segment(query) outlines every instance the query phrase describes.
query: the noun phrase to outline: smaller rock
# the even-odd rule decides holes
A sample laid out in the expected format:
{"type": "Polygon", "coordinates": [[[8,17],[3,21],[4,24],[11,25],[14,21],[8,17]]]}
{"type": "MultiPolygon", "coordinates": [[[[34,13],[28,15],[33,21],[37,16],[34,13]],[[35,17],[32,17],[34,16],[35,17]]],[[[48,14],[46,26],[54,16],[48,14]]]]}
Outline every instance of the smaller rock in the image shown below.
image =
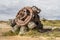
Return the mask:
{"type": "Polygon", "coordinates": [[[34,22],[33,23],[32,21],[28,23],[28,28],[31,29],[32,29],[37,26],[34,22]]]}

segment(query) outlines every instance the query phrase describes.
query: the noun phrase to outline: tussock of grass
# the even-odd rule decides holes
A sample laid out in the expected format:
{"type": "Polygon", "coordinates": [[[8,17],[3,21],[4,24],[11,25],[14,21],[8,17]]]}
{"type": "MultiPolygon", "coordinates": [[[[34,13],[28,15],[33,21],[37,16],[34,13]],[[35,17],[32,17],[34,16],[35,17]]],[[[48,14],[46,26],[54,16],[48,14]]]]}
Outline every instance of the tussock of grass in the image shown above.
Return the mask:
{"type": "MultiPolygon", "coordinates": [[[[39,36],[50,37],[60,37],[60,29],[57,28],[49,32],[42,32],[44,33],[39,32],[36,30],[31,30],[28,32],[25,33],[27,34],[21,35],[19,36],[30,36],[34,37],[39,36]]],[[[17,30],[16,33],[14,33],[10,31],[5,33],[4,32],[3,36],[11,36],[18,35],[18,34],[17,30]]]]}
{"type": "MultiPolygon", "coordinates": [[[[29,32],[26,32],[26,34],[24,34],[23,36],[31,36],[34,37],[34,36],[54,36],[54,37],[60,37],[60,29],[57,28],[51,31],[51,32],[44,32],[44,33],[39,32],[37,30],[30,30],[29,32]]],[[[44,26],[55,26],[55,27],[60,27],[60,20],[46,20],[45,22],[41,21],[44,26]]],[[[14,35],[18,35],[19,32],[17,30],[16,33],[14,33],[10,31],[9,32],[3,33],[3,36],[14,36],[14,35]]],[[[21,36],[22,36],[22,35],[21,36]]]]}
{"type": "Polygon", "coordinates": [[[44,26],[53,26],[60,27],[60,20],[47,20],[44,22],[45,21],[41,21],[44,26]]]}
{"type": "Polygon", "coordinates": [[[13,33],[10,29],[10,31],[3,33],[2,37],[3,36],[13,36],[18,35],[19,31],[20,30],[17,30],[13,33]]]}
{"type": "Polygon", "coordinates": [[[13,36],[17,34],[15,33],[14,33],[11,31],[7,32],[2,34],[4,35],[1,36],[13,36]]]}

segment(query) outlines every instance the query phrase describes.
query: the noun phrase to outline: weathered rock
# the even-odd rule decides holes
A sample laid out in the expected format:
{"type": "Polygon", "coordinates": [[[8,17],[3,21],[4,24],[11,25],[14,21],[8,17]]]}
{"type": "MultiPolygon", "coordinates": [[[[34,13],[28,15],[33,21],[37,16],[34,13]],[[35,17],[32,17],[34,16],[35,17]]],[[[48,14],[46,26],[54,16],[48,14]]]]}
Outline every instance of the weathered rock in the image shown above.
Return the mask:
{"type": "Polygon", "coordinates": [[[37,26],[34,22],[30,21],[28,24],[28,28],[31,29],[32,29],[37,26]]]}
{"type": "Polygon", "coordinates": [[[19,30],[19,26],[18,25],[14,25],[16,26],[12,27],[12,32],[16,32],[17,30],[18,28],[19,30]]]}
{"type": "Polygon", "coordinates": [[[22,26],[20,27],[19,36],[21,34],[25,34],[27,28],[25,27],[27,26],[22,26]]]}

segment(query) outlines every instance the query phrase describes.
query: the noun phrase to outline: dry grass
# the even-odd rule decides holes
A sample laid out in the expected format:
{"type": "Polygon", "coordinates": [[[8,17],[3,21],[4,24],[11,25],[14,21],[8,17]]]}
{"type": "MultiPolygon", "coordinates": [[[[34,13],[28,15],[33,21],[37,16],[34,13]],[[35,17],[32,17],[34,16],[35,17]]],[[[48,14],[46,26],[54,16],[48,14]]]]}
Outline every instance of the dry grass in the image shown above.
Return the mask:
{"type": "MultiPolygon", "coordinates": [[[[3,22],[1,24],[0,22],[0,27],[3,27],[1,28],[0,29],[0,34],[4,34],[2,35],[4,36],[0,35],[0,40],[60,40],[60,29],[57,28],[49,32],[46,32],[42,33],[38,32],[35,30],[31,30],[24,35],[22,36],[19,35],[18,37],[18,34],[13,33],[9,30],[11,30],[11,28],[7,23],[3,22]],[[17,35],[17,36],[16,37],[16,35],[17,35]]],[[[18,32],[17,31],[17,33],[18,33],[18,32]]]]}
{"type": "Polygon", "coordinates": [[[47,20],[45,21],[40,21],[42,22],[44,26],[53,26],[60,27],[60,20],[47,20]]]}
{"type": "MultiPolygon", "coordinates": [[[[55,36],[55,37],[60,37],[60,29],[59,28],[55,28],[54,30],[50,31],[50,32],[48,31],[48,32],[43,32],[43,33],[39,32],[37,30],[31,30],[25,34],[25,36],[55,36]]],[[[55,24],[59,23],[60,21],[51,21],[51,20],[47,21],[44,22],[42,21],[43,24],[47,26],[51,26],[51,23],[53,25],[53,22],[55,24]]],[[[14,36],[14,35],[18,35],[18,31],[16,31],[16,33],[12,33],[11,31],[5,32],[5,33],[3,33],[4,36],[14,36]]],[[[10,29],[7,29],[7,30],[10,30],[11,28],[8,24],[8,22],[5,22],[5,21],[1,21],[1,23],[0,26],[2,26],[3,28],[6,27],[6,28],[10,28],[10,29]],[[3,26],[2,25],[3,25],[3,26]]],[[[4,31],[6,31],[3,29],[4,31]]],[[[0,28],[1,29],[1,28],[0,28]]]]}

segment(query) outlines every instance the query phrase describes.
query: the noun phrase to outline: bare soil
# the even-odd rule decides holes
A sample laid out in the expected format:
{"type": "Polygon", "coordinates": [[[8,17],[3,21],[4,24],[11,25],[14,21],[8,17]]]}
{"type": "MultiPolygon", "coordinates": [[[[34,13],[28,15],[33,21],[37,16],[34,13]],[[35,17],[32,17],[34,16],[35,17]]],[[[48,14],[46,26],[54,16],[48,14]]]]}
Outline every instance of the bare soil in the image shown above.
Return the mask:
{"type": "Polygon", "coordinates": [[[9,31],[10,29],[11,31],[11,27],[6,23],[0,23],[0,40],[60,40],[60,37],[44,37],[42,36],[38,37],[34,37],[22,36],[16,35],[18,36],[2,36],[2,34],[9,31]]]}

